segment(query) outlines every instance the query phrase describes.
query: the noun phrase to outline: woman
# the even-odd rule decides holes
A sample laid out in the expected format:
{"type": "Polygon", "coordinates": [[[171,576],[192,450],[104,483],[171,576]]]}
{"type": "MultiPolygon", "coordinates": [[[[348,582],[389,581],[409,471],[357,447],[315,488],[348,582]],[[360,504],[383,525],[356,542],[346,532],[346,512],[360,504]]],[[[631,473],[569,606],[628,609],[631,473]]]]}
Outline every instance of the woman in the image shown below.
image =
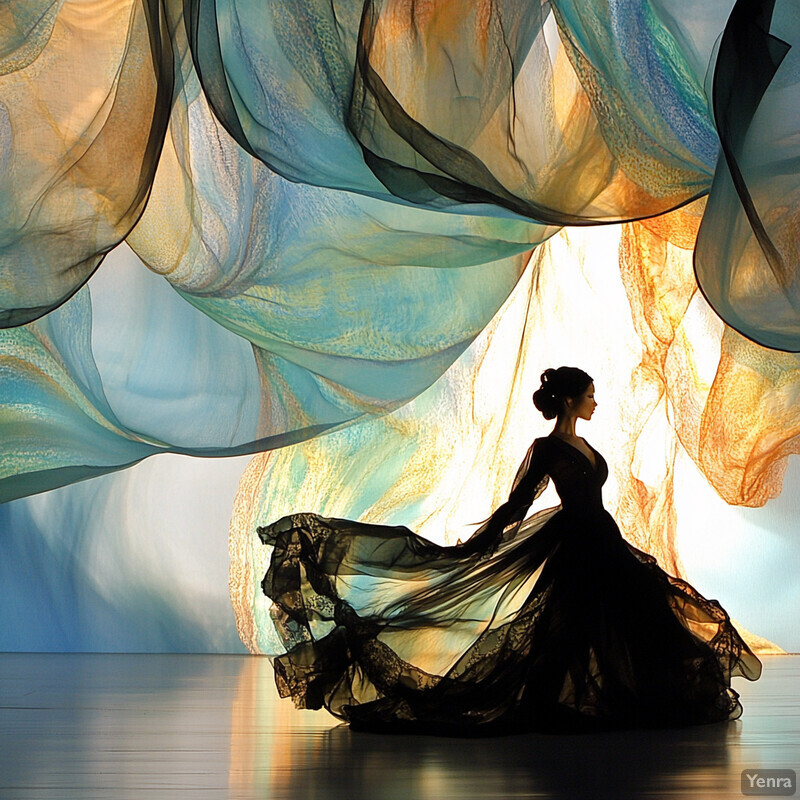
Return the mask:
{"type": "Polygon", "coordinates": [[[596,406],[592,378],[577,368],[546,369],[532,400],[547,419],[557,419],[551,435],[534,440],[518,472],[508,500],[466,543],[441,547],[402,527],[379,526],[298,513],[257,531],[264,543],[275,546],[262,589],[275,602],[271,613],[288,652],[273,660],[279,692],[301,708],[325,708],[357,729],[467,736],[528,731],[585,731],[629,727],[675,726],[735,719],[743,712],[730,677],[758,678],[762,667],[716,601],[705,599],[686,582],[664,573],[653,558],[627,543],[602,504],[601,488],[609,473],[604,458],[574,431],[577,419],[590,420],[596,406]],[[550,480],[554,481],[562,505],[526,517],[529,507],[550,480]]]}

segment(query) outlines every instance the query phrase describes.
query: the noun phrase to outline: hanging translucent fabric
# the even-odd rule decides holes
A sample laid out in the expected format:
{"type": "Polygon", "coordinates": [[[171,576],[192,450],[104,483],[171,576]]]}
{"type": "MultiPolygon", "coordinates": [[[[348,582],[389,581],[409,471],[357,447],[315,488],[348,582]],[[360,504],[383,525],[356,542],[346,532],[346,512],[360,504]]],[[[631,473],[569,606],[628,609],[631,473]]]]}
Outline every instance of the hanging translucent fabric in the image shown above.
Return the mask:
{"type": "Polygon", "coordinates": [[[124,467],[159,451],[218,456],[282,447],[407,403],[440,377],[491,319],[514,288],[533,250],[561,227],[653,218],[710,193],[694,259],[699,285],[721,318],[754,342],[788,351],[799,351],[794,274],[796,258],[794,120],[796,16],[787,4],[637,0],[633,3],[379,0],[364,2],[219,0],[7,3],[0,17],[0,374],[0,498],[18,497],[124,467]],[[112,274],[103,274],[105,255],[123,242],[115,257],[112,274]]]}

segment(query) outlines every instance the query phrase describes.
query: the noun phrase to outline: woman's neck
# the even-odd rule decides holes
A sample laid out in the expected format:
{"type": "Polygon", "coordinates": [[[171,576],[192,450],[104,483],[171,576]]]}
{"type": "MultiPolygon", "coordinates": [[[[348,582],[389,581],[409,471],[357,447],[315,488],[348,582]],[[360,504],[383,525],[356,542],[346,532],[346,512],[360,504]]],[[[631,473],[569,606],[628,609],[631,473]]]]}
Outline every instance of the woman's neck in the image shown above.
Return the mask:
{"type": "Polygon", "coordinates": [[[573,438],[577,438],[575,430],[575,417],[567,416],[559,417],[552,433],[557,433],[563,436],[573,438]]]}

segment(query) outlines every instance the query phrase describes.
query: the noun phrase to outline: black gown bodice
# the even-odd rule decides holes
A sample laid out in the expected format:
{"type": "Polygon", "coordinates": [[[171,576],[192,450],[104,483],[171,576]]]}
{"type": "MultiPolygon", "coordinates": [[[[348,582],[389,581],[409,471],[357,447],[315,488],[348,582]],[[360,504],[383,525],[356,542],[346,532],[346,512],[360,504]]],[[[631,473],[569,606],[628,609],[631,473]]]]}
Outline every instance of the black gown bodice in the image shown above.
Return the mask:
{"type": "Polygon", "coordinates": [[[534,440],[520,467],[507,501],[466,541],[453,546],[440,546],[404,528],[295,513],[257,531],[263,542],[274,547],[262,588],[274,603],[270,613],[287,651],[273,658],[278,692],[301,708],[325,708],[354,727],[378,731],[478,735],[532,730],[575,731],[621,727],[687,725],[735,718],[742,713],[737,694],[729,685],[732,675],[756,680],[762,667],[717,601],[704,599],[689,583],[664,573],[653,557],[628,544],[602,503],[602,487],[608,476],[607,463],[593,447],[595,465],[576,447],[553,435],[534,440]],[[527,515],[531,505],[548,483],[552,479],[562,505],[527,515]]]}
{"type": "Polygon", "coordinates": [[[530,483],[540,471],[544,471],[553,481],[559,496],[563,510],[572,513],[584,513],[591,510],[598,511],[603,510],[602,487],[608,477],[608,467],[602,455],[589,446],[595,456],[596,464],[592,464],[586,455],[577,448],[564,440],[552,435],[533,444],[535,449],[541,441],[546,449],[539,454],[541,461],[533,461],[533,469],[531,479],[525,483],[530,483]]]}

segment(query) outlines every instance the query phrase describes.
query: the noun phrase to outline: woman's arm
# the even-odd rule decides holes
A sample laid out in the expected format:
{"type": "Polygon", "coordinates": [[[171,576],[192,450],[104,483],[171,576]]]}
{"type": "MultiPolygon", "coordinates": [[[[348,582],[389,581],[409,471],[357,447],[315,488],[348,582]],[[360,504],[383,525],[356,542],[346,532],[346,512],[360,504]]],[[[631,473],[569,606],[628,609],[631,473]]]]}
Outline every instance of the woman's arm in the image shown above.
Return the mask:
{"type": "Polygon", "coordinates": [[[549,444],[546,438],[539,438],[534,441],[518,471],[508,500],[501,506],[497,510],[493,516],[504,528],[511,523],[521,521],[534,501],[545,489],[548,481],[549,457],[549,444]]]}
{"type": "Polygon", "coordinates": [[[507,527],[523,520],[530,506],[547,485],[547,474],[549,467],[549,451],[547,439],[536,439],[519,468],[508,500],[495,510],[491,517],[465,542],[455,545],[465,555],[479,553],[485,558],[489,558],[504,537],[507,527]]]}

